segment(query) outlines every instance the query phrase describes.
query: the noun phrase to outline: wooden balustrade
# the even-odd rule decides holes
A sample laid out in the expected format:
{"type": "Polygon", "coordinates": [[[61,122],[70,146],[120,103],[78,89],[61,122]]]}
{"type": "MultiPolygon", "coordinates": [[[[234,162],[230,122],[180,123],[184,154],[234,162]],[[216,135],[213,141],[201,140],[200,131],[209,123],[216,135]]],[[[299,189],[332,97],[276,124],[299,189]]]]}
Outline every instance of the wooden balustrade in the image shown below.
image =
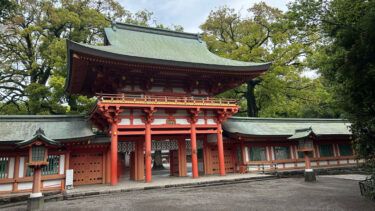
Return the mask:
{"type": "Polygon", "coordinates": [[[169,96],[147,95],[121,94],[109,94],[97,93],[97,97],[99,102],[108,103],[125,103],[134,104],[140,103],[151,104],[169,104],[192,105],[208,105],[229,106],[237,106],[237,99],[228,99],[208,97],[204,97],[182,96],[169,96]]]}

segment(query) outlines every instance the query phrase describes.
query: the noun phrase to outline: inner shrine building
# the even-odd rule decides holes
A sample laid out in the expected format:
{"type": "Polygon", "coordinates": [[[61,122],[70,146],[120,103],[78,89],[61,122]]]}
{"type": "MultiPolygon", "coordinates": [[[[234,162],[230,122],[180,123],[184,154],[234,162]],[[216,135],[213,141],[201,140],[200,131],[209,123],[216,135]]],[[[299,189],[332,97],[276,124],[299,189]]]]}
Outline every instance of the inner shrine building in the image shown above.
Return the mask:
{"type": "Polygon", "coordinates": [[[222,130],[222,123],[240,108],[234,99],[213,98],[213,96],[233,88],[262,74],[269,68],[270,63],[255,63],[236,61],[220,57],[210,52],[198,34],[179,32],[120,23],[112,23],[111,27],[105,29],[105,35],[104,46],[95,46],[76,43],[68,40],[67,45],[69,70],[65,88],[69,94],[78,94],[90,97],[96,96],[98,100],[89,113],[89,120],[100,130],[110,134],[111,138],[110,154],[111,164],[111,177],[110,182],[113,186],[117,183],[118,147],[121,142],[134,143],[134,150],[131,154],[131,175],[136,180],[144,180],[151,183],[151,159],[151,148],[152,142],[169,140],[178,144],[177,150],[172,151],[171,171],[180,176],[186,176],[186,141],[188,140],[190,148],[193,178],[198,177],[198,158],[197,139],[206,145],[209,137],[215,137],[218,169],[220,175],[225,175],[225,163],[222,130]]]}

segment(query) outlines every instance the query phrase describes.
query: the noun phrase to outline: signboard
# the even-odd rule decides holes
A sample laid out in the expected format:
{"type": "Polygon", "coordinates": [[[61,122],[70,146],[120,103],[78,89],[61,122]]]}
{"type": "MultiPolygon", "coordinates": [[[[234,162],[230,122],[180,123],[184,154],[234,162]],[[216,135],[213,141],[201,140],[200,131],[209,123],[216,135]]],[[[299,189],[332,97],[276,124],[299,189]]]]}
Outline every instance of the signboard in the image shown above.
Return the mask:
{"type": "Polygon", "coordinates": [[[67,170],[66,171],[66,179],[65,183],[66,185],[66,189],[72,189],[73,187],[73,169],[69,169],[67,170]]]}

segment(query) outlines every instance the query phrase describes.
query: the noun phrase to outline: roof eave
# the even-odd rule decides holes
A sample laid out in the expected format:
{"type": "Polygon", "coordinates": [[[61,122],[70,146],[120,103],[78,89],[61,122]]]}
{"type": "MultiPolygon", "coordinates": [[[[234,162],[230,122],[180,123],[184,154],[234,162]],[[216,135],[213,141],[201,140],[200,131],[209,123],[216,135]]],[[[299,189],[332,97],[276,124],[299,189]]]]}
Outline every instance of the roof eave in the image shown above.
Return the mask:
{"type": "Polygon", "coordinates": [[[17,146],[21,147],[33,142],[34,141],[38,139],[43,141],[44,142],[54,146],[59,147],[61,146],[59,142],[51,139],[43,135],[37,135],[27,140],[16,143],[17,146]]]}
{"type": "MultiPolygon", "coordinates": [[[[62,143],[61,142],[77,141],[81,140],[85,140],[95,138],[95,135],[89,135],[91,136],[76,137],[68,138],[58,139],[54,139],[54,141],[62,143]]],[[[0,141],[0,144],[16,144],[16,145],[21,143],[22,142],[26,140],[13,140],[9,141],[9,140],[7,141],[0,141]]]]}
{"type": "MultiPolygon", "coordinates": [[[[287,140],[294,141],[299,139],[289,139],[288,137],[292,136],[292,134],[278,134],[274,135],[262,134],[248,134],[233,132],[229,132],[224,130],[226,133],[231,134],[242,137],[251,138],[277,138],[275,137],[283,138],[287,138],[284,140],[287,140]]],[[[335,136],[350,136],[353,134],[315,134],[317,138],[318,137],[321,138],[335,136]]]]}
{"type": "Polygon", "coordinates": [[[69,86],[70,84],[70,80],[72,72],[72,57],[71,46],[73,43],[73,42],[67,39],[66,41],[67,47],[67,59],[68,67],[68,71],[65,84],[64,86],[64,90],[67,91],[68,91],[69,86]]]}

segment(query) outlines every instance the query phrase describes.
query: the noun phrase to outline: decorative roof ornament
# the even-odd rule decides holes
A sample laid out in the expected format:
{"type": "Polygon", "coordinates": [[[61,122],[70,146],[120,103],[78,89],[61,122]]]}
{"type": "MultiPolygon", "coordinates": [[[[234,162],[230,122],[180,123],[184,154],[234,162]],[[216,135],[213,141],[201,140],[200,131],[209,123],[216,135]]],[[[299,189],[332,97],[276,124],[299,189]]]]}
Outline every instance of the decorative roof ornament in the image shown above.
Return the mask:
{"type": "Polygon", "coordinates": [[[116,27],[117,22],[114,20],[108,19],[110,18],[105,18],[105,20],[111,23],[111,27],[113,31],[116,31],[117,29],[117,25],[116,27]]]}
{"type": "Polygon", "coordinates": [[[113,31],[116,31],[117,29],[116,25],[116,21],[112,20],[111,23],[111,27],[113,31]]]}
{"type": "Polygon", "coordinates": [[[45,137],[45,133],[43,129],[39,128],[34,134],[33,136],[37,136],[44,135],[45,137]]]}
{"type": "Polygon", "coordinates": [[[17,145],[21,147],[29,144],[34,142],[38,140],[40,140],[50,145],[57,146],[55,147],[60,147],[60,145],[59,141],[56,141],[46,136],[43,129],[39,128],[30,139],[27,139],[23,141],[17,143],[17,145]]]}
{"type": "Polygon", "coordinates": [[[197,35],[197,39],[201,44],[203,42],[202,39],[201,39],[203,34],[198,32],[197,35]]]}

